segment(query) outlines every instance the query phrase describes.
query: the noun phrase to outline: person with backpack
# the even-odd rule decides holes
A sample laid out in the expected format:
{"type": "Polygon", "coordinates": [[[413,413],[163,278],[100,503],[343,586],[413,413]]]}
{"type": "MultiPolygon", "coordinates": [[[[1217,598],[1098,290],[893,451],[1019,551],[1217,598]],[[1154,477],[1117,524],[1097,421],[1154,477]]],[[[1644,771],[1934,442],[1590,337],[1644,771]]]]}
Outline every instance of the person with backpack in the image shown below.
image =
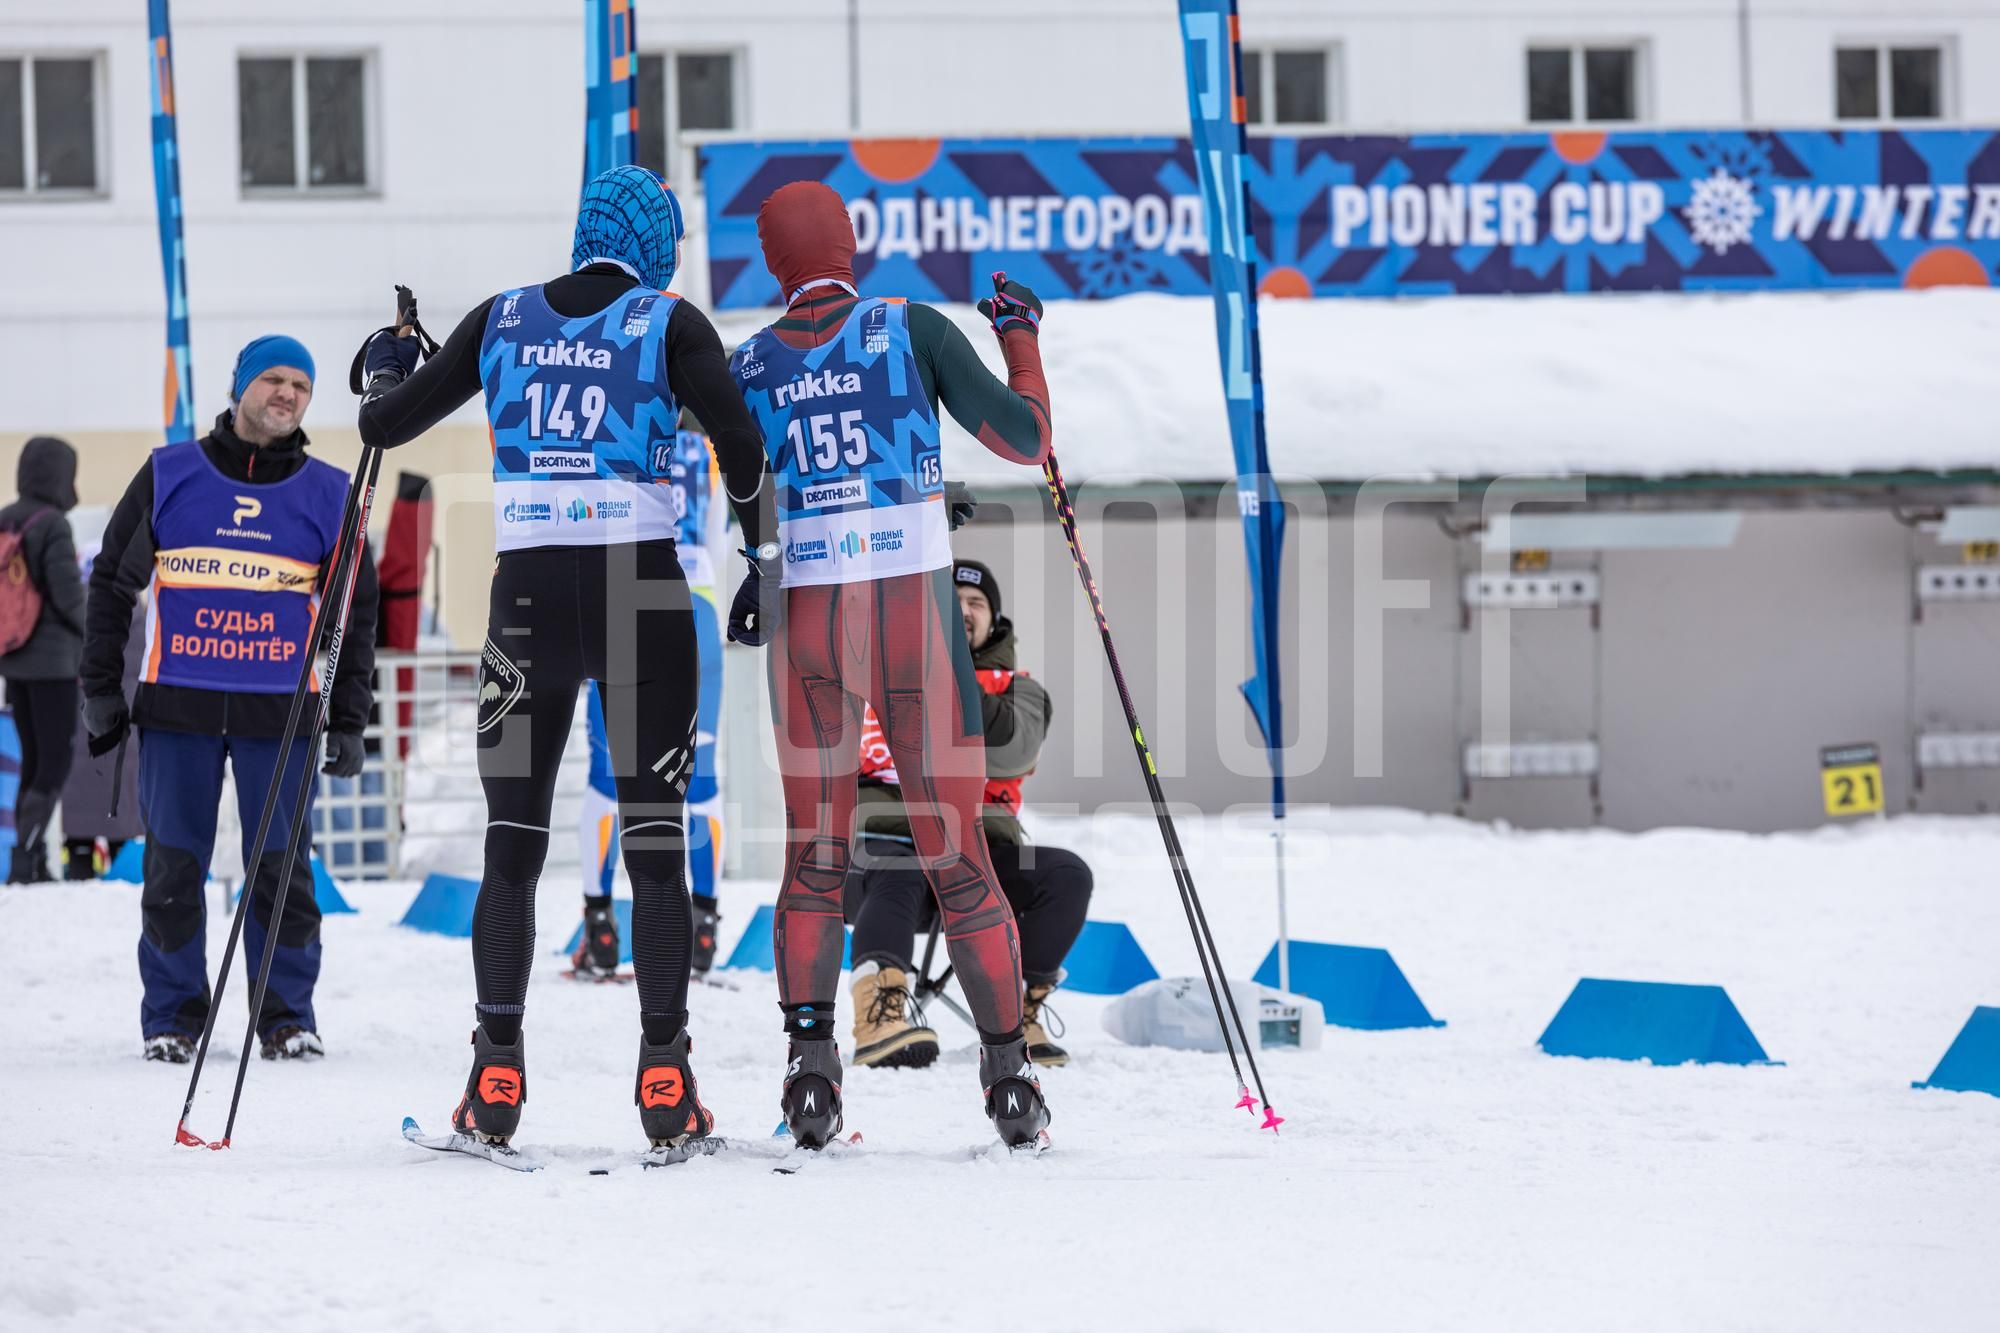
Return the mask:
{"type": "Polygon", "coordinates": [[[21,774],[15,806],[15,839],[7,883],[35,883],[51,880],[44,840],[71,765],[78,712],[78,677],[84,633],[85,596],[67,512],[76,506],[77,451],[63,439],[35,436],[24,445],[17,464],[18,499],[0,511],[0,672],[21,745],[21,774]]]}

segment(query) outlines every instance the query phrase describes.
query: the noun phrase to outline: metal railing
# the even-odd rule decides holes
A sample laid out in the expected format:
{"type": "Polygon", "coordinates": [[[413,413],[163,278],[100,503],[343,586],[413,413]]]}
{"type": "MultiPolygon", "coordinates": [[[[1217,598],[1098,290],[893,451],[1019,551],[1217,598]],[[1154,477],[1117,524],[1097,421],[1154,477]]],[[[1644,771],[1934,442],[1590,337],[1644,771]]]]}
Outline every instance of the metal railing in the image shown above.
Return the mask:
{"type": "MultiPolygon", "coordinates": [[[[483,851],[485,804],[477,769],[476,725],[479,660],[478,652],[422,651],[377,654],[374,719],[365,734],[370,750],[358,779],[321,778],[313,818],[314,847],[336,879],[408,878],[436,870],[477,873],[483,851]]],[[[585,709],[579,701],[558,779],[547,868],[575,868],[578,843],[563,831],[574,827],[588,772],[585,709]]]]}

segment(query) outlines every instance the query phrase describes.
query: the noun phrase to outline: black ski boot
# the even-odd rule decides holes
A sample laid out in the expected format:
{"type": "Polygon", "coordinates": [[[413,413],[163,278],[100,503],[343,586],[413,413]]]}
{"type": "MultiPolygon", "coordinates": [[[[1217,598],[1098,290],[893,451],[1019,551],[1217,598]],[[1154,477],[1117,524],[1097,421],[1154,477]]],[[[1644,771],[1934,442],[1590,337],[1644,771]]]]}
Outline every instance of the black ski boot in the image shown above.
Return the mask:
{"type": "Polygon", "coordinates": [[[694,907],[694,929],[690,965],[691,974],[696,978],[704,978],[714,965],[720,917],[716,909],[696,903],[694,907]]]}
{"type": "Polygon", "coordinates": [[[578,946],[571,958],[573,969],[579,978],[611,977],[617,973],[621,952],[616,915],[609,897],[599,898],[586,898],[583,914],[583,934],[578,946]]]}
{"type": "Polygon", "coordinates": [[[196,1052],[196,1042],[192,1037],[179,1033],[166,1033],[147,1038],[144,1047],[144,1060],[178,1064],[192,1063],[196,1052]]]}
{"type": "Polygon", "coordinates": [[[790,1042],[787,1071],[781,1096],[781,1106],[787,1127],[800,1147],[817,1150],[825,1147],[840,1131],[843,1123],[841,1093],[842,1065],[836,1042],[830,1038],[805,1040],[794,1036],[790,1042]]]}
{"type": "Polygon", "coordinates": [[[654,1147],[680,1147],[690,1140],[705,1138],[713,1131],[713,1116],[700,1101],[696,1081],[689,1060],[691,1048],[690,1036],[684,1029],[672,1042],[656,1046],[648,1043],[642,1035],[635,1087],[635,1102],[639,1107],[643,1129],[654,1147]]]}
{"type": "Polygon", "coordinates": [[[323,1044],[317,1033],[296,1024],[287,1024],[263,1035],[260,1041],[260,1057],[265,1060],[299,1060],[324,1058],[325,1052],[323,1044]]]}
{"type": "Polygon", "coordinates": [[[476,1027],[471,1037],[475,1052],[464,1095],[451,1120],[455,1129],[489,1143],[506,1144],[518,1127],[525,1098],[524,1038],[506,1046],[490,1039],[482,1027],[476,1027]]]}
{"type": "Polygon", "coordinates": [[[985,1110],[1004,1144],[1010,1149],[1037,1149],[1045,1145],[1044,1131],[1051,1119],[1023,1036],[998,1045],[982,1043],[980,1054],[980,1075],[985,1098],[985,1110]]]}

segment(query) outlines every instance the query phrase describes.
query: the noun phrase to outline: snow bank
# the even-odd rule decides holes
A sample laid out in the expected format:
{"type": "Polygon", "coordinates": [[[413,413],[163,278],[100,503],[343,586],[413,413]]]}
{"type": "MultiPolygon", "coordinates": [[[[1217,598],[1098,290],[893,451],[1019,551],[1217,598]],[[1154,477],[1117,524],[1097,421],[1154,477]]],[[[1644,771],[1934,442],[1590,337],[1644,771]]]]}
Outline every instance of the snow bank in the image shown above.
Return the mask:
{"type": "MultiPolygon", "coordinates": [[[[590,1177],[639,1137],[632,1096],[637,1000],[632,988],[564,982],[553,954],[578,916],[574,880],[545,877],[528,1020],[531,1094],[521,1138],[553,1164],[528,1178],[407,1147],[396,1134],[406,1112],[439,1129],[463,1086],[473,993],[468,943],[395,928],[414,884],[349,884],[359,914],[328,919],[318,1016],[329,1058],[308,1068],[252,1063],[232,1151],[213,1154],[171,1146],[187,1071],[138,1060],[137,886],[51,884],[0,892],[0,1253],[0,1329],[862,1328],[947,1333],[1022,1323],[1040,1331],[1372,1329],[1861,1330],[1984,1326],[2000,1297],[2000,1099],[1913,1090],[1994,983],[2000,820],[1917,820],[1772,837],[1706,832],[1520,834],[1405,813],[1300,811],[1291,822],[1292,927],[1300,938],[1389,946],[1445,1028],[1381,1033],[1329,1030],[1321,1050],[1267,1054],[1263,1072],[1288,1125],[1275,1142],[1239,1110],[1223,1056],[1121,1046],[1100,1029],[1103,1000],[1059,993],[1073,1065],[1046,1073],[1057,1152],[1027,1164],[975,1159],[984,1140],[971,1031],[938,1009],[944,1058],[931,1070],[850,1070],[844,1091],[867,1154],[780,1178],[746,1156],[590,1177]],[[1723,983],[1781,1068],[1670,1067],[1544,1057],[1533,1040],[1581,975],[1723,983]]],[[[774,1126],[783,1044],[771,977],[750,972],[735,991],[699,988],[689,1002],[702,1095],[726,1134],[762,1137],[774,1126]]],[[[1127,921],[1166,974],[1195,968],[1153,821],[1030,817],[1040,837],[1085,851],[1099,876],[1094,917],[1127,921]]],[[[1185,820],[1187,850],[1229,971],[1250,972],[1275,933],[1266,821],[1185,820]]],[[[239,968],[192,1128],[220,1130],[244,1012],[239,968]]],[[[725,952],[772,885],[730,881],[723,891],[725,952]]],[[[211,898],[211,960],[228,923],[211,898]]]]}
{"type": "MultiPolygon", "coordinates": [[[[1269,449],[1275,472],[1325,480],[1405,475],[1780,473],[1995,467],[2000,464],[1988,413],[2000,340],[2000,297],[1987,290],[1944,289],[1921,292],[1587,295],[1396,300],[1265,300],[1261,306],[1269,449]]],[[[1065,475],[1219,480],[1232,474],[1210,302],[1201,298],[1138,296],[1103,302],[1062,302],[1050,308],[1042,336],[1065,475]]],[[[1024,481],[953,426],[947,446],[947,472],[972,481],[1024,481]]],[[[951,312],[996,370],[999,356],[975,311],[951,312]]],[[[762,319],[733,314],[721,320],[726,341],[745,337],[762,319]]]]}

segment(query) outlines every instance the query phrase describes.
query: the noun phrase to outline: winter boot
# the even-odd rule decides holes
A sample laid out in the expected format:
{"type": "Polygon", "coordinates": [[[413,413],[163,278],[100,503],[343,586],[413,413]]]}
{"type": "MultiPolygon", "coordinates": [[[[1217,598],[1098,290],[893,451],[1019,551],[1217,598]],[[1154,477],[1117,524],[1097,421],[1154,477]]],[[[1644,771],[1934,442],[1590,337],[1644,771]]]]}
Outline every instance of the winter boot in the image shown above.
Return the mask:
{"type": "Polygon", "coordinates": [[[65,845],[64,879],[70,881],[87,881],[97,878],[100,872],[97,859],[97,845],[95,839],[68,839],[65,845]]]}
{"type": "Polygon", "coordinates": [[[265,1060],[297,1060],[323,1057],[325,1053],[321,1040],[316,1033],[295,1024],[282,1026],[262,1036],[260,1043],[260,1057],[265,1060]]]}
{"type": "Polygon", "coordinates": [[[582,937],[571,958],[573,969],[579,977],[607,977],[615,974],[619,965],[621,952],[616,914],[609,897],[585,899],[582,937]]]}
{"type": "Polygon", "coordinates": [[[706,976],[714,965],[720,917],[719,912],[711,907],[704,907],[697,902],[694,906],[694,929],[690,965],[691,975],[697,978],[706,976]]]}
{"type": "Polygon", "coordinates": [[[906,972],[872,960],[855,966],[852,979],[854,1062],[862,1067],[927,1067],[935,1061],[940,1051],[936,1032],[922,1024],[922,1015],[908,989],[906,972]]]}
{"type": "Polygon", "coordinates": [[[843,1124],[841,1094],[842,1065],[836,1042],[830,1038],[803,1040],[795,1036],[790,1041],[787,1070],[781,1096],[781,1106],[787,1127],[800,1147],[819,1150],[835,1138],[843,1124]]]}
{"type": "Polygon", "coordinates": [[[691,1039],[684,1029],[670,1044],[650,1045],[642,1035],[635,1087],[635,1104],[639,1106],[643,1129],[654,1147],[678,1147],[688,1140],[706,1137],[713,1131],[713,1116],[700,1101],[696,1081],[690,1065],[691,1039]]]}
{"type": "Polygon", "coordinates": [[[191,1063],[195,1056],[196,1044],[194,1039],[182,1033],[165,1033],[145,1039],[144,1060],[178,1064],[191,1063]]]}
{"type": "Polygon", "coordinates": [[[985,1109],[1003,1143],[1010,1148],[1034,1147],[1051,1118],[1023,1037],[999,1045],[981,1043],[980,1072],[985,1099],[985,1109]]]}
{"type": "Polygon", "coordinates": [[[525,1096],[524,1038],[505,1046],[489,1038],[482,1027],[476,1027],[472,1036],[475,1053],[464,1096],[452,1117],[453,1128],[487,1142],[506,1143],[517,1129],[525,1096]]]}
{"type": "Polygon", "coordinates": [[[1051,1040],[1046,1024],[1055,1026],[1055,1035],[1061,1035],[1064,1029],[1059,1016],[1051,1009],[1045,1009],[1046,999],[1057,987],[1057,982],[1028,982],[1024,994],[1023,1021],[1029,1059],[1038,1066],[1055,1067],[1066,1065],[1070,1058],[1066,1050],[1051,1040]]]}

